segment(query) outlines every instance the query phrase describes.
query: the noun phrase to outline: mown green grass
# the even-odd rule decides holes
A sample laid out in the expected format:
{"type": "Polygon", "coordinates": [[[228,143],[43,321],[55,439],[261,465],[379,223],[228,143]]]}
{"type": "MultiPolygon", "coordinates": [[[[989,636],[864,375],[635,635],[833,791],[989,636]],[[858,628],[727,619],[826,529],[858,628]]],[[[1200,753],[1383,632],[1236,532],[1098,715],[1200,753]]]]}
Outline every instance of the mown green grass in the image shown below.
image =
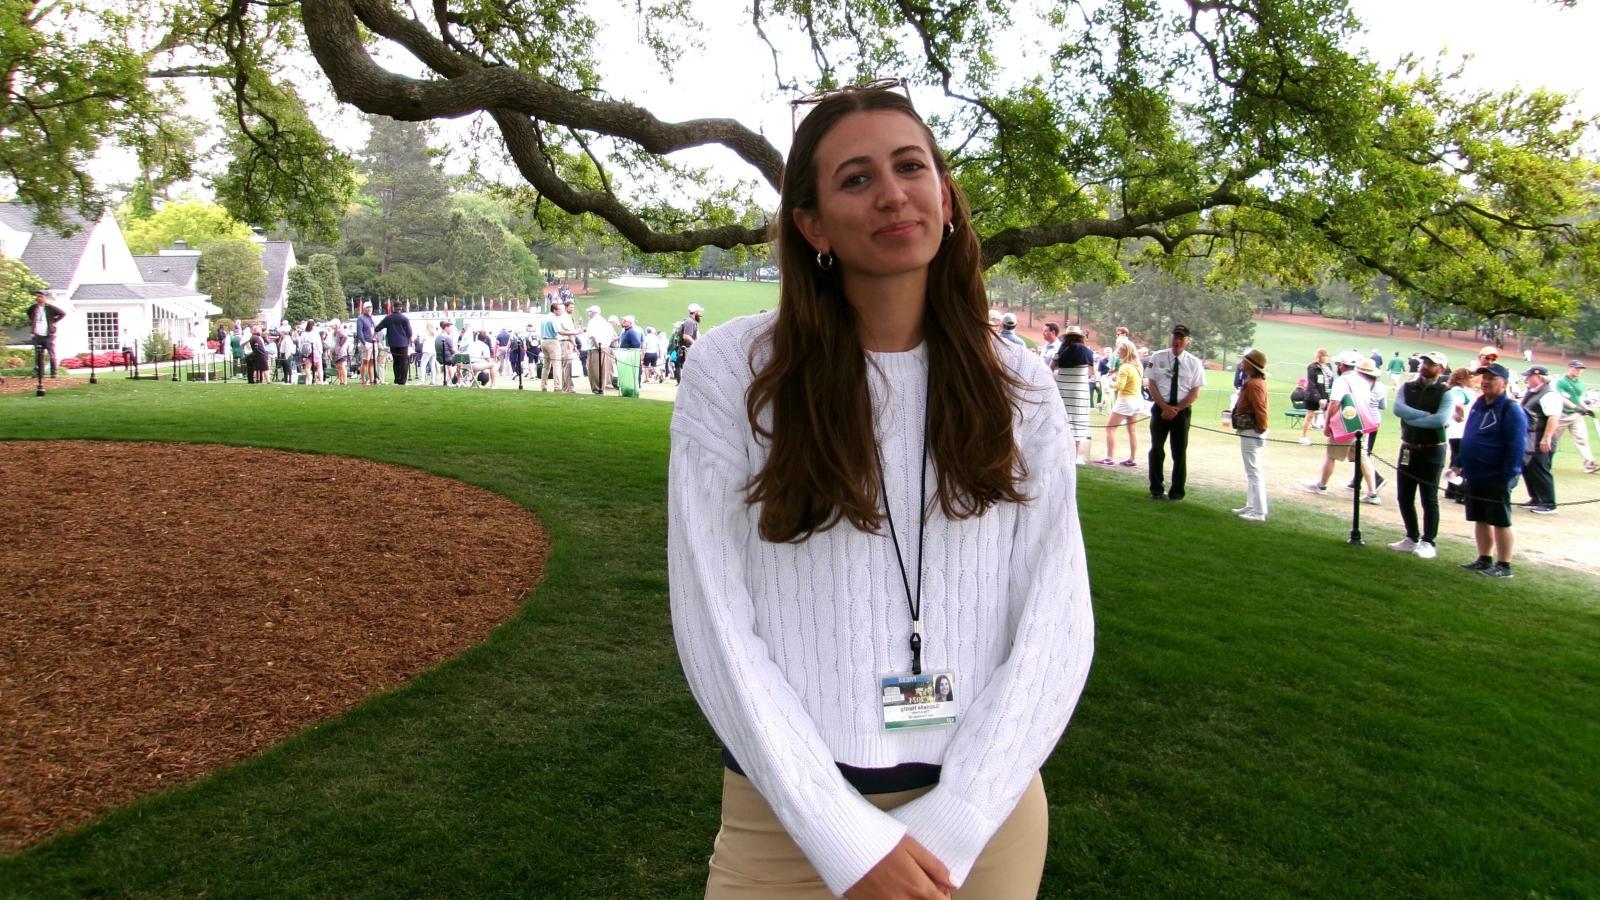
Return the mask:
{"type": "MultiPolygon", "coordinates": [[[[1045,896],[1593,896],[1599,893],[1600,697],[1600,612],[1594,579],[1527,567],[1509,584],[1343,541],[1343,532],[1289,512],[1263,528],[1226,515],[1227,496],[1196,489],[1183,505],[1148,503],[1138,483],[1089,470],[1079,486],[1099,627],[1094,670],[1072,726],[1044,772],[1053,807],[1045,896]]],[[[97,387],[0,398],[0,437],[214,441],[373,457],[464,479],[526,504],[549,525],[554,543],[546,578],[519,613],[481,645],[400,688],[207,780],[150,798],[0,863],[0,893],[7,896],[698,897],[718,812],[718,746],[687,692],[676,662],[666,602],[664,496],[669,405],[536,394],[144,384],[113,380],[97,387]]]]}
{"type": "Polygon", "coordinates": [[[584,298],[579,307],[593,303],[601,306],[606,315],[635,314],[641,327],[652,326],[669,332],[675,322],[685,317],[687,305],[698,302],[704,309],[702,326],[713,326],[728,320],[776,307],[778,295],[776,282],[723,281],[719,280],[670,279],[666,288],[628,288],[610,284],[606,278],[591,278],[591,288],[597,292],[584,298]]]}

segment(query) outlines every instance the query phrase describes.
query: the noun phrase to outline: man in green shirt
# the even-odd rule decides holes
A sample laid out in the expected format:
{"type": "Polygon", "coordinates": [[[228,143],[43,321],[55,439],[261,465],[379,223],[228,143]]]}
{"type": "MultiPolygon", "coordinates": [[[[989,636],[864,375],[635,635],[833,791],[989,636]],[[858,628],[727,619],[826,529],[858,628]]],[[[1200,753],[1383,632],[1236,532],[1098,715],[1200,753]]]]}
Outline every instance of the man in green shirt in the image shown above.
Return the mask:
{"type": "Polygon", "coordinates": [[[1407,365],[1396,350],[1386,366],[1386,370],[1396,388],[1406,382],[1407,365]]]}
{"type": "Polygon", "coordinates": [[[1584,407],[1582,400],[1585,390],[1581,377],[1585,364],[1578,360],[1571,360],[1568,366],[1567,375],[1556,381],[1555,386],[1562,399],[1562,409],[1555,437],[1559,438],[1562,431],[1572,431],[1573,442],[1584,462],[1585,473],[1592,473],[1600,470],[1588,445],[1586,417],[1593,417],[1593,412],[1584,407]]]}

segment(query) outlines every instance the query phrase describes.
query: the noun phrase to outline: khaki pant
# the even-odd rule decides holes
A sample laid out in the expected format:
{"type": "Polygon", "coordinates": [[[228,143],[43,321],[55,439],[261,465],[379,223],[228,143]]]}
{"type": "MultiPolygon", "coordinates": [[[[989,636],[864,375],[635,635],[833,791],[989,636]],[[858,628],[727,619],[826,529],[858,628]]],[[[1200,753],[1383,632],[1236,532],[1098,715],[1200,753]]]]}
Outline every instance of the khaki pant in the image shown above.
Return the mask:
{"type": "MultiPolygon", "coordinates": [[[[724,769],[723,819],[715,844],[705,896],[709,900],[822,900],[833,897],[804,855],[783,828],[769,806],[747,778],[724,769]]],[[[1036,772],[1014,810],[993,836],[954,898],[958,900],[1030,900],[1038,894],[1047,844],[1048,810],[1042,781],[1036,772]]],[[[879,809],[891,810],[926,793],[932,787],[887,794],[866,795],[866,799],[879,809]]]]}
{"type": "Polygon", "coordinates": [[[558,389],[569,393],[574,391],[574,382],[572,372],[572,363],[575,351],[571,341],[566,339],[562,339],[557,341],[556,363],[555,368],[559,379],[557,383],[558,389]]]}
{"type": "Polygon", "coordinates": [[[592,393],[601,394],[609,384],[613,365],[612,351],[608,348],[597,348],[587,352],[587,376],[592,393]]]}
{"type": "Polygon", "coordinates": [[[541,390],[545,390],[551,378],[555,376],[557,389],[561,389],[560,377],[557,371],[560,353],[559,346],[561,342],[554,339],[541,341],[541,390]]]}

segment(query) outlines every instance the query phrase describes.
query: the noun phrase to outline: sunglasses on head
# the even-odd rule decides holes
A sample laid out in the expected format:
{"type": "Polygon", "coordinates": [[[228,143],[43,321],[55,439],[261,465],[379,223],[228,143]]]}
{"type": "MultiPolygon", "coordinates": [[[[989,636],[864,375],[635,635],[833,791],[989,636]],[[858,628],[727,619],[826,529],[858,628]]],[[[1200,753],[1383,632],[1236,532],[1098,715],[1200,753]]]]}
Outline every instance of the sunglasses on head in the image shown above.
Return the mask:
{"type": "Polygon", "coordinates": [[[864,93],[897,89],[903,91],[909,102],[910,98],[908,82],[903,78],[882,78],[860,84],[818,90],[791,101],[791,113],[792,135],[797,132],[799,112],[802,107],[817,105],[835,96],[847,94],[864,93]]]}

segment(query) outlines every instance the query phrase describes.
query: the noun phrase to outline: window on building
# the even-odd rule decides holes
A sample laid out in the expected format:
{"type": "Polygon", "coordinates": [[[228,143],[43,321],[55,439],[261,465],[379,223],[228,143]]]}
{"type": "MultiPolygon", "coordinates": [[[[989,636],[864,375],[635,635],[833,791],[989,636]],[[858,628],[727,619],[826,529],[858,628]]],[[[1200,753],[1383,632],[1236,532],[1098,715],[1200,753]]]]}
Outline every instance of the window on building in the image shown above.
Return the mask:
{"type": "Polygon", "coordinates": [[[91,351],[97,352],[118,349],[119,317],[118,312],[87,312],[85,319],[91,351]]]}

